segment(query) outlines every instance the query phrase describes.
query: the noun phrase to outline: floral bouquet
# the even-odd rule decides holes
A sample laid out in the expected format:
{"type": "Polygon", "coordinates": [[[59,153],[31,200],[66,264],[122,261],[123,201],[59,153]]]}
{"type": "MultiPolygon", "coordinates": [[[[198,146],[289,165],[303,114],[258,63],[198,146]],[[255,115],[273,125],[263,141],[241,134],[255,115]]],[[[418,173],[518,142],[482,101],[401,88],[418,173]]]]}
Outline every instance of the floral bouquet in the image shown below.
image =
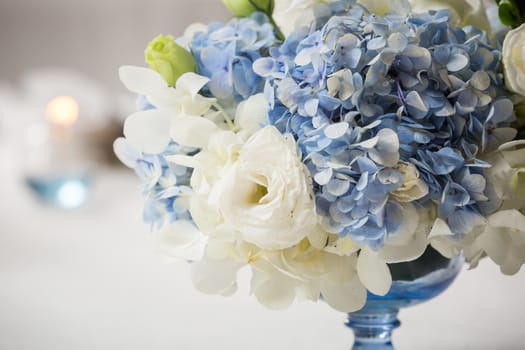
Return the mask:
{"type": "Polygon", "coordinates": [[[223,0],[236,17],[228,23],[192,24],[180,38],[160,35],[144,51],[150,68],[123,66],[119,76],[128,89],[138,94],[138,111],[127,118],[123,137],[115,141],[115,151],[124,164],[136,170],[146,201],[144,218],[158,233],[165,254],[190,261],[193,283],[202,292],[229,295],[235,291],[237,270],[247,266],[252,270],[251,291],[261,303],[271,308],[285,308],[297,298],[313,300],[324,299],[332,308],[349,313],[363,308],[368,294],[385,295],[393,284],[389,264],[416,260],[430,247],[449,259],[462,253],[473,268],[483,256],[489,256],[505,274],[516,274],[525,260],[525,140],[520,140],[525,90],[525,24],[525,9],[511,0],[490,6],[480,1],[435,0],[432,6],[421,1],[345,0],[223,0]]]}

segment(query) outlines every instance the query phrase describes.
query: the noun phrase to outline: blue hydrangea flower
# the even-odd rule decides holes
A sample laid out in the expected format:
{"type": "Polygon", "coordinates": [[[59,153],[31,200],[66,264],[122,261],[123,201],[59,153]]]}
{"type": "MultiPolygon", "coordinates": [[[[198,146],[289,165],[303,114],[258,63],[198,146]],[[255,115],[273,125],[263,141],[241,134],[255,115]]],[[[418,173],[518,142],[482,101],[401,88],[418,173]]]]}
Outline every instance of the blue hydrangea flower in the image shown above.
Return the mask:
{"type": "Polygon", "coordinates": [[[449,23],[449,12],[445,10],[405,16],[391,14],[381,18],[368,13],[366,9],[349,1],[340,1],[331,4],[325,15],[318,15],[315,27],[294,32],[279,48],[271,48],[270,56],[256,60],[253,67],[256,73],[266,79],[265,94],[271,107],[268,121],[283,132],[294,134],[314,181],[317,209],[325,229],[351,238],[374,249],[380,248],[386,238],[398,232],[402,218],[400,206],[389,194],[401,186],[403,179],[396,166],[400,160],[414,165],[429,188],[428,194],[413,203],[420,206],[437,205],[438,214],[458,237],[469,232],[482,212],[479,206],[487,200],[484,170],[488,165],[476,158],[483,152],[493,150],[500,144],[514,138],[517,132],[510,126],[515,118],[508,92],[502,81],[501,54],[498,47],[494,47],[485,33],[475,28],[458,28],[449,23]]]}
{"type": "Polygon", "coordinates": [[[144,154],[137,151],[123,139],[119,139],[115,146],[120,159],[125,164],[134,169],[135,172],[141,181],[140,189],[142,193],[146,198],[146,201],[143,213],[144,221],[150,224],[153,230],[158,231],[164,224],[178,220],[191,220],[191,216],[188,210],[188,195],[192,191],[189,185],[192,172],[192,169],[167,162],[165,158],[175,154],[194,154],[196,150],[189,148],[180,146],[175,143],[171,143],[167,149],[161,154],[144,154]]]}
{"type": "Polygon", "coordinates": [[[278,43],[273,27],[266,16],[262,13],[257,12],[246,18],[234,19],[225,24],[219,23],[213,23],[208,26],[207,32],[200,32],[195,34],[190,43],[190,48],[196,60],[199,74],[209,77],[211,80],[207,86],[206,91],[211,96],[216,97],[223,106],[227,107],[239,102],[263,90],[264,83],[263,79],[254,73],[252,67],[253,61],[263,56],[270,47],[278,43]]]}

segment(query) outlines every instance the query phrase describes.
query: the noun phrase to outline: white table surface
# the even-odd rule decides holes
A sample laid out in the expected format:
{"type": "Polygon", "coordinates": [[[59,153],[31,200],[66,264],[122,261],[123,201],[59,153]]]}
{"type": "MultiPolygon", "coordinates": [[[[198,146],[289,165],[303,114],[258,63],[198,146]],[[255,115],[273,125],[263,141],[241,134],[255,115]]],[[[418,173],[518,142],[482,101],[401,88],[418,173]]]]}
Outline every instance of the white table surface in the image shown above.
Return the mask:
{"type": "MultiPolygon", "coordinates": [[[[4,143],[0,174],[0,350],[47,349],[53,350],[92,349],[175,349],[180,350],[205,349],[228,350],[247,349],[304,350],[349,349],[352,339],[351,331],[343,326],[345,315],[337,312],[322,303],[300,302],[283,312],[269,311],[258,304],[248,293],[246,276],[242,276],[240,290],[235,296],[227,298],[203,295],[192,288],[186,263],[166,264],[156,252],[153,238],[147,226],[141,222],[142,201],[137,190],[138,182],[128,170],[98,169],[89,201],[83,208],[67,211],[47,207],[36,201],[15,175],[15,170],[4,143]]],[[[395,331],[394,341],[398,349],[525,349],[525,271],[511,277],[503,276],[491,261],[485,259],[476,270],[463,272],[455,283],[443,295],[423,305],[401,311],[402,327],[395,331]]]]}

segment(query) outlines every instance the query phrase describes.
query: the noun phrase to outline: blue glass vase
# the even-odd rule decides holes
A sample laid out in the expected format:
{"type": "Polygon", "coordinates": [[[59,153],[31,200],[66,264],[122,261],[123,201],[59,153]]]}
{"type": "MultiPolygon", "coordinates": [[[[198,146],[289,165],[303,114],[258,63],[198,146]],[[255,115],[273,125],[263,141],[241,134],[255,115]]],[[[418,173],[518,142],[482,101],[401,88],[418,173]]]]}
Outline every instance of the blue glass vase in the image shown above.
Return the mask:
{"type": "Polygon", "coordinates": [[[401,325],[397,317],[400,308],[415,305],[431,299],[444,291],[453,281],[459,273],[464,262],[464,258],[460,255],[452,259],[446,259],[430,248],[420,258],[412,262],[393,264],[389,265],[393,280],[392,287],[386,295],[380,296],[369,293],[366,304],[361,310],[349,314],[345,325],[352,329],[355,338],[352,350],[366,350],[370,349],[381,350],[394,349],[391,340],[392,331],[401,325]]]}

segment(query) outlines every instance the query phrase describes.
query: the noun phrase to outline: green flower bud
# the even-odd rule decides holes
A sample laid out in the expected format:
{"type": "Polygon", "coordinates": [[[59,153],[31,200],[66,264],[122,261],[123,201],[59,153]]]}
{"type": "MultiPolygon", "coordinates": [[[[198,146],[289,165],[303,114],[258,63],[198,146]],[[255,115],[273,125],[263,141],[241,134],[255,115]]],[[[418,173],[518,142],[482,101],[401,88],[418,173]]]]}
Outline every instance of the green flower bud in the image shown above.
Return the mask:
{"type": "Polygon", "coordinates": [[[156,71],[165,79],[169,86],[174,86],[178,78],[183,74],[187,72],[196,72],[196,63],[192,54],[177,44],[172,36],[166,36],[161,34],[151,41],[148,45],[145,51],[145,59],[152,69],[156,71]]]}
{"type": "Polygon", "coordinates": [[[246,17],[250,16],[253,12],[258,11],[263,12],[269,16],[271,16],[273,12],[274,4],[274,0],[223,0],[223,2],[228,9],[237,17],[246,17]]]}

